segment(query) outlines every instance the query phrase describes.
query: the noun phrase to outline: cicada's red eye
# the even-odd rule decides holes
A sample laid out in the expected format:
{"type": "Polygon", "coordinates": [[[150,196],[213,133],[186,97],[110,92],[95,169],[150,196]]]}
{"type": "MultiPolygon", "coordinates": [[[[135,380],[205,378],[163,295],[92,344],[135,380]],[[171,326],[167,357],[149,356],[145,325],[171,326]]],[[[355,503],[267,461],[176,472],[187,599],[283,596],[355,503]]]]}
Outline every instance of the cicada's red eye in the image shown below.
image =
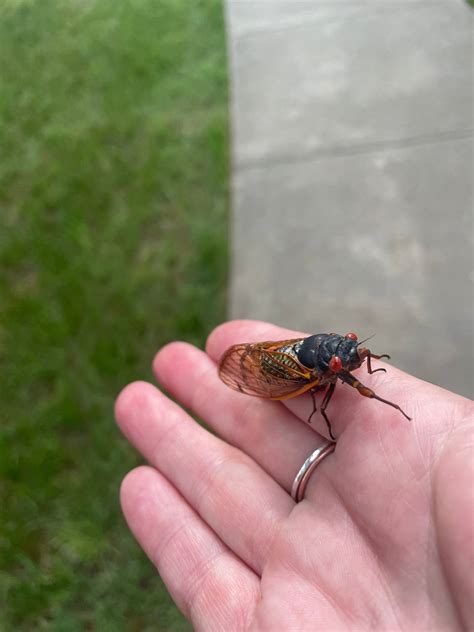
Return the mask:
{"type": "Polygon", "coordinates": [[[329,368],[331,372],[336,373],[340,372],[342,369],[342,361],[340,357],[336,356],[332,356],[329,362],[329,368]]]}
{"type": "Polygon", "coordinates": [[[354,332],[350,332],[345,335],[346,340],[347,339],[351,339],[349,340],[357,341],[358,337],[357,334],[353,333],[354,332]]]}

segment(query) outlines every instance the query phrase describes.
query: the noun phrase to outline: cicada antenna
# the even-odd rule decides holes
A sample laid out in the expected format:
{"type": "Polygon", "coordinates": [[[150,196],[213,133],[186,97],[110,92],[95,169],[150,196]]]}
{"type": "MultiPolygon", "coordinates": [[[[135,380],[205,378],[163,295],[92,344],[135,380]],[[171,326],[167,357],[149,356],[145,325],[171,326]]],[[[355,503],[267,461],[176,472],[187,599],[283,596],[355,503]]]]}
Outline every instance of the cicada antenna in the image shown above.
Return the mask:
{"type": "Polygon", "coordinates": [[[358,342],[357,346],[359,346],[369,340],[373,338],[376,334],[373,334],[371,335],[365,339],[359,342],[358,342]]]}

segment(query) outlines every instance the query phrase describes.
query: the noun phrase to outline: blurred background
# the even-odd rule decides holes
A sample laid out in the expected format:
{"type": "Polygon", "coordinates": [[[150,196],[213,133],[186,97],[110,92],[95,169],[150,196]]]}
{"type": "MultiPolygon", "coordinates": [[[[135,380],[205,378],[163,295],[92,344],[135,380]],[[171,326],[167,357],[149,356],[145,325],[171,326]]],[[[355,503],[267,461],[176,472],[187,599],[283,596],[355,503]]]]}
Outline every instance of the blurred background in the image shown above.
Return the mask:
{"type": "Polygon", "coordinates": [[[113,400],[124,385],[137,378],[152,380],[150,364],[156,349],[172,339],[185,339],[202,346],[208,331],[225,318],[228,202],[228,105],[223,8],[220,0],[128,0],[120,3],[113,0],[17,0],[0,3],[0,179],[1,213],[0,250],[0,412],[1,519],[0,524],[0,630],[178,630],[189,629],[126,528],[117,501],[122,475],[140,461],[120,435],[113,420],[113,400]]]}
{"type": "Polygon", "coordinates": [[[153,380],[149,365],[156,350],[168,341],[181,338],[202,346],[209,331],[228,316],[262,318],[311,332],[331,330],[375,334],[374,349],[391,353],[397,366],[469,396],[472,386],[472,10],[462,0],[376,2],[276,0],[0,0],[0,371],[0,506],[0,630],[189,630],[125,525],[117,502],[121,477],[140,460],[115,429],[112,403],[123,385],[135,379],[153,380]]]}
{"type": "Polygon", "coordinates": [[[391,355],[394,363],[412,374],[468,396],[473,396],[473,98],[473,10],[464,0],[335,0],[331,2],[316,0],[227,0],[232,90],[234,177],[234,212],[232,220],[232,264],[230,306],[232,316],[269,319],[305,331],[356,331],[362,338],[375,334],[370,348],[391,355]]]}

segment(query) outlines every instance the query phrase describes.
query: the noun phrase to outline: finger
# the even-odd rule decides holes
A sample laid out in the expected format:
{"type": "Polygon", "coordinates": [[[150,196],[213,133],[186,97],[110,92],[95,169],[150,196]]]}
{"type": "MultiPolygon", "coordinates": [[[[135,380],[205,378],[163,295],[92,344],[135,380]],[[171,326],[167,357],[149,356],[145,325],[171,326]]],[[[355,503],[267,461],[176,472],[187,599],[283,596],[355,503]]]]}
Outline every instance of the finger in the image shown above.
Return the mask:
{"type": "Polygon", "coordinates": [[[138,381],[126,387],[119,396],[116,406],[116,417],[121,430],[150,463],[157,467],[179,491],[187,501],[227,545],[252,568],[260,573],[273,537],[294,506],[293,502],[277,483],[272,479],[252,460],[234,447],[230,446],[201,427],[181,408],[152,385],[138,381]]]}
{"type": "Polygon", "coordinates": [[[473,469],[472,446],[474,442],[474,412],[472,404],[470,413],[451,434],[438,461],[434,474],[434,501],[435,521],[437,525],[438,543],[440,554],[452,591],[452,595],[458,606],[466,629],[474,629],[474,578],[472,572],[474,560],[474,524],[472,520],[465,520],[466,509],[472,513],[474,502],[473,469]]]}
{"type": "MultiPolygon", "coordinates": [[[[406,420],[400,412],[380,402],[360,396],[356,390],[345,384],[337,382],[335,393],[325,411],[336,435],[339,438],[347,426],[362,421],[370,426],[375,438],[380,431],[380,420],[382,416],[385,422],[400,426],[400,432],[407,432],[406,420]]],[[[236,343],[250,341],[275,340],[309,335],[277,327],[268,323],[242,320],[244,321],[231,321],[217,327],[209,336],[206,349],[209,355],[217,362],[228,347],[236,343]]],[[[373,360],[374,368],[387,368],[387,373],[368,374],[365,365],[353,373],[361,382],[373,390],[380,396],[399,405],[410,414],[412,394],[419,389],[420,382],[411,376],[378,360],[373,360]]],[[[309,393],[301,396],[285,400],[281,402],[298,417],[303,420],[307,420],[313,409],[313,402],[309,393]]],[[[327,435],[327,426],[319,413],[312,417],[311,422],[321,434],[327,435]]],[[[316,403],[319,411],[324,395],[324,391],[315,394],[316,403]]]]}
{"type": "Polygon", "coordinates": [[[128,525],[141,546],[158,570],[172,597],[185,616],[192,621],[195,630],[216,630],[246,629],[248,618],[254,610],[259,593],[259,578],[228,549],[194,511],[172,485],[159,472],[149,467],[140,467],[128,474],[121,486],[121,503],[128,525]]]}
{"type": "Polygon", "coordinates": [[[216,366],[206,353],[186,343],[172,343],[161,350],[155,358],[153,365],[157,380],[176,398],[219,433],[226,441],[239,448],[251,457],[283,487],[289,492],[298,469],[311,452],[325,441],[310,427],[302,423],[286,408],[279,403],[252,397],[245,396],[230,389],[219,379],[216,366]]]}

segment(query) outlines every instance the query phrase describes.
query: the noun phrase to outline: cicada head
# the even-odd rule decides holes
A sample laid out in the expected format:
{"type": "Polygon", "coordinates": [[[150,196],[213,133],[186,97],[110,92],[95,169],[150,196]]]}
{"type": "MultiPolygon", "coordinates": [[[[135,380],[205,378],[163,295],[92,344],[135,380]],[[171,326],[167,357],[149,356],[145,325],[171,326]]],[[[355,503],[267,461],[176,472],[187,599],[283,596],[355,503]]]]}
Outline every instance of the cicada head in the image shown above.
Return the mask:
{"type": "MultiPolygon", "coordinates": [[[[340,358],[340,366],[339,370],[349,371],[353,371],[361,365],[367,354],[361,356],[361,350],[358,346],[358,340],[356,334],[352,333],[349,333],[344,336],[341,336],[341,340],[339,342],[335,351],[335,357],[340,358]]],[[[338,360],[334,360],[328,364],[332,371],[332,365],[336,364],[338,360]]],[[[339,371],[333,371],[337,373],[339,371]]]]}

